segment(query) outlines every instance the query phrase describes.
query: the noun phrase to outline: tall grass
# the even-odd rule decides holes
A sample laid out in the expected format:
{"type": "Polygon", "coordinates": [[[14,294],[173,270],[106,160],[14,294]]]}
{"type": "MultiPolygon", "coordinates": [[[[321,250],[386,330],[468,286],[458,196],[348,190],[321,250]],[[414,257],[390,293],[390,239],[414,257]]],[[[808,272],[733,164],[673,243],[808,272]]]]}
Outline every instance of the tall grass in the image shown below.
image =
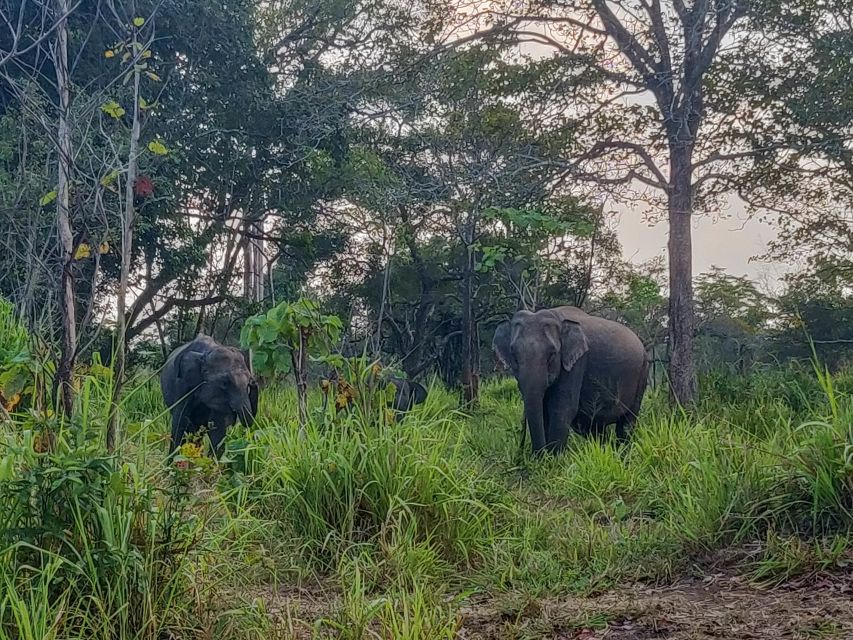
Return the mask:
{"type": "Polygon", "coordinates": [[[760,581],[771,582],[843,564],[849,556],[853,515],[853,375],[794,369],[762,373],[736,381],[716,375],[704,380],[702,401],[690,412],[671,412],[661,393],[651,392],[631,441],[623,447],[573,436],[564,455],[536,460],[518,450],[521,404],[514,382],[503,379],[484,383],[480,406],[470,416],[458,411],[455,396],[433,383],[427,402],[396,423],[381,405],[363,401],[357,410],[337,415],[312,395],[310,423],[300,435],[293,390],[273,387],[262,392],[260,418],[253,429],[235,428],[227,439],[226,458],[220,466],[196,457],[184,471],[164,464],[167,416],[154,379],[130,387],[121,408],[126,427],[122,451],[108,456],[101,447],[109,376],[92,375],[83,382],[76,421],[59,427],[56,449],[40,454],[38,418],[22,415],[4,426],[0,446],[0,638],[233,638],[292,637],[295,622],[289,613],[285,622],[268,610],[281,586],[298,582],[317,588],[326,605],[302,626],[341,637],[452,638],[458,632],[457,608],[466,594],[476,590],[497,594],[589,593],[626,580],[666,581],[701,567],[715,553],[738,548],[737,567],[760,581]]]}

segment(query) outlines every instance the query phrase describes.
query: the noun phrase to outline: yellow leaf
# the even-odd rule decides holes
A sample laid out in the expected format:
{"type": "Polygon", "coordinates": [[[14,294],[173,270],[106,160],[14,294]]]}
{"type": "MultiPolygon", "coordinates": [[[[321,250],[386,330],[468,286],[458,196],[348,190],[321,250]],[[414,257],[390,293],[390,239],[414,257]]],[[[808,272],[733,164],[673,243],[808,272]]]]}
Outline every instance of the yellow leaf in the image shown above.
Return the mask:
{"type": "Polygon", "coordinates": [[[189,442],[187,442],[181,445],[180,451],[181,455],[187,458],[192,459],[196,459],[202,457],[202,451],[200,445],[189,442]]]}
{"type": "Polygon", "coordinates": [[[168,154],[168,150],[163,143],[158,140],[154,140],[148,143],[148,149],[156,155],[162,156],[168,154]]]}
{"type": "Polygon", "coordinates": [[[143,26],[145,22],[145,19],[141,17],[136,17],[133,19],[133,23],[137,28],[143,26]]]}
{"type": "Polygon", "coordinates": [[[91,253],[90,246],[86,243],[81,243],[75,252],[74,257],[75,260],[78,260],[90,257],[91,253]]]}
{"type": "Polygon", "coordinates": [[[40,206],[45,206],[50,204],[57,199],[57,190],[53,190],[43,195],[39,202],[40,206]]]}
{"type": "Polygon", "coordinates": [[[152,54],[150,50],[145,50],[141,55],[142,58],[145,59],[149,58],[153,55],[152,54]]]}
{"type": "Polygon", "coordinates": [[[126,112],[117,102],[113,101],[109,101],[100,106],[101,110],[109,115],[115,119],[121,118],[126,112]]]}
{"type": "Polygon", "coordinates": [[[104,57],[108,58],[112,58],[115,56],[115,52],[112,50],[106,50],[104,53],[104,57]]]}
{"type": "Polygon", "coordinates": [[[99,246],[99,253],[101,254],[105,254],[109,252],[110,247],[108,242],[102,242],[99,246]]]}
{"type": "Polygon", "coordinates": [[[160,78],[157,74],[150,71],[147,71],[145,74],[148,78],[155,82],[160,82],[160,78]]]}
{"type": "Polygon", "coordinates": [[[106,187],[113,183],[116,179],[118,175],[118,170],[114,170],[102,177],[99,182],[102,186],[106,187]]]}
{"type": "Polygon", "coordinates": [[[1,392],[0,394],[0,403],[7,412],[12,412],[15,408],[21,401],[21,396],[17,393],[12,396],[8,399],[5,398],[1,392]]]}

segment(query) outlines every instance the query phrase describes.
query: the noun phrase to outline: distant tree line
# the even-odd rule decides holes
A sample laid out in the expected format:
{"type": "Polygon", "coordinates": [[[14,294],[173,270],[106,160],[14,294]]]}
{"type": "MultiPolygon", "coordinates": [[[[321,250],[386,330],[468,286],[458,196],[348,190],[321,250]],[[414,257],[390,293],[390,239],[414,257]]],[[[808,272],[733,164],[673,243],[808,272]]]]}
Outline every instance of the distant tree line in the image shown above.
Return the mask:
{"type": "Polygon", "coordinates": [[[818,355],[834,367],[850,358],[853,335],[853,250],[850,64],[853,42],[840,5],[794,2],[642,2],[639,9],[596,0],[500,5],[470,15],[454,3],[139,0],[133,3],[102,0],[0,0],[5,27],[0,30],[0,291],[57,356],[56,399],[68,406],[74,367],[97,351],[128,365],[159,364],[173,347],[201,331],[234,343],[246,318],[283,301],[310,295],[345,322],[345,348],[385,355],[412,377],[435,372],[473,401],[481,376],[490,374],[492,329],[515,310],[570,303],[622,320],[637,330],[655,356],[657,379],[668,381],[676,401],[691,401],[697,370],[727,366],[738,372],[761,362],[818,355]],[[728,198],[738,198],[759,215],[772,216],[781,234],[767,255],[799,265],[774,294],[717,269],[698,276],[691,271],[691,217],[718,213],[728,198]],[[637,202],[664,216],[671,232],[667,264],[632,265],[623,259],[610,210],[619,202],[637,202]]]}

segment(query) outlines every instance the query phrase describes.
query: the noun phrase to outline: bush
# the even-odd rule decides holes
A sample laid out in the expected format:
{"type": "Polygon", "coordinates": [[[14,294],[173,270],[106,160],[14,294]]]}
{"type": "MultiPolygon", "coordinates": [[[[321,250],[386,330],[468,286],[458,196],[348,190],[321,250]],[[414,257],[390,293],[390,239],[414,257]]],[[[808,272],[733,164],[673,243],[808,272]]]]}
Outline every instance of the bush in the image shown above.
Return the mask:
{"type": "Polygon", "coordinates": [[[31,615],[60,626],[40,633],[99,638],[157,638],[167,627],[184,625],[185,592],[192,586],[191,559],[205,522],[199,504],[188,490],[189,476],[174,472],[166,490],[160,488],[156,477],[142,474],[136,467],[100,453],[98,447],[60,433],[53,453],[37,453],[38,445],[30,430],[17,435],[7,434],[0,464],[0,636],[8,632],[15,638],[36,621],[23,619],[21,606],[31,615]]]}

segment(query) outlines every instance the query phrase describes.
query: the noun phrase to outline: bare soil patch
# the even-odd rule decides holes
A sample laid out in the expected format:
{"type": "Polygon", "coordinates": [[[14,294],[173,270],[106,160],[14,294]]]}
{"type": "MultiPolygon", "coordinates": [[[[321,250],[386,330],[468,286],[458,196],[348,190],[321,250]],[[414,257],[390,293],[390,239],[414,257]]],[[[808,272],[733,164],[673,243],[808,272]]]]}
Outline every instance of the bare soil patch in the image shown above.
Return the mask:
{"type": "Polygon", "coordinates": [[[546,599],[514,606],[509,602],[483,600],[469,602],[461,613],[463,622],[458,637],[477,640],[550,638],[562,640],[647,640],[656,639],[679,640],[748,640],[838,638],[853,638],[853,572],[814,581],[807,585],[790,585],[772,589],[759,589],[737,578],[721,577],[682,581],[672,586],[661,588],[638,586],[617,589],[595,597],[546,599]]]}

